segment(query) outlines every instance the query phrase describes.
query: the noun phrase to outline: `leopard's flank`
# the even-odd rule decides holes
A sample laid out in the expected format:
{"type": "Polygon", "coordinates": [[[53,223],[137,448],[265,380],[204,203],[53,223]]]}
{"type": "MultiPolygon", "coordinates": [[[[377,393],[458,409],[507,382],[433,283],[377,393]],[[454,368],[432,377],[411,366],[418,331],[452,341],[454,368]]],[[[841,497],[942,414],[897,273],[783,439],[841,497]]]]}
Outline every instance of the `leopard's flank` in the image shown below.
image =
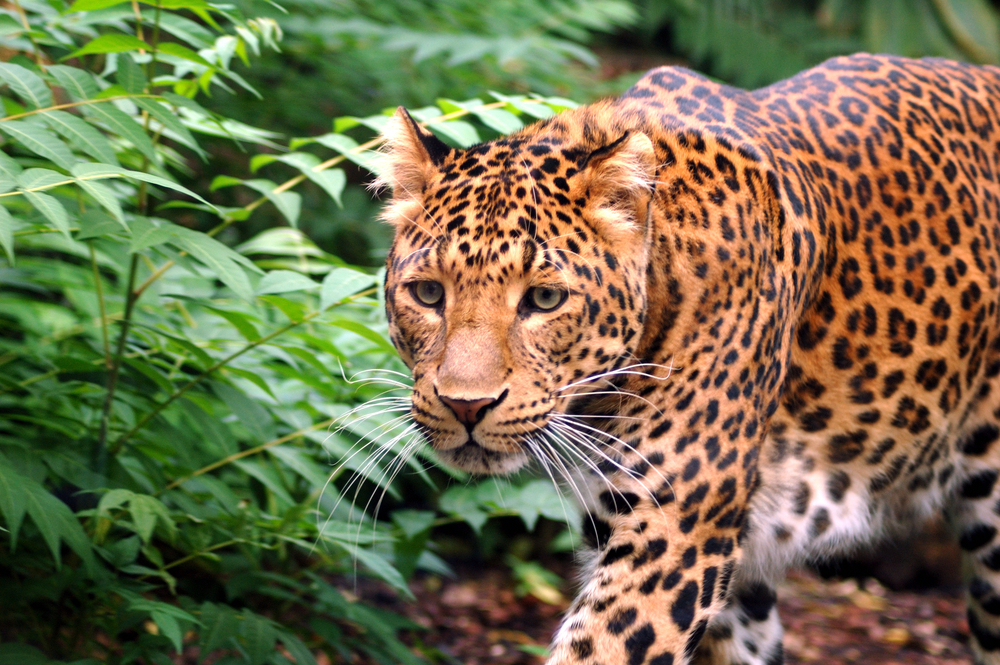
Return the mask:
{"type": "Polygon", "coordinates": [[[581,590],[552,645],[551,665],[778,664],[784,658],[774,590],[788,566],[849,551],[943,509],[964,552],[972,651],[977,663],[1000,664],[1000,311],[1000,68],[862,54],[835,60],[753,93],[730,88],[678,67],[654,69],[621,97],[563,113],[510,136],[464,150],[450,148],[399,111],[386,130],[386,182],[394,191],[384,216],[396,227],[384,289],[392,338],[413,375],[412,418],[443,461],[475,473],[504,474],[531,463],[563,481],[584,503],[593,554],[581,590]]]}

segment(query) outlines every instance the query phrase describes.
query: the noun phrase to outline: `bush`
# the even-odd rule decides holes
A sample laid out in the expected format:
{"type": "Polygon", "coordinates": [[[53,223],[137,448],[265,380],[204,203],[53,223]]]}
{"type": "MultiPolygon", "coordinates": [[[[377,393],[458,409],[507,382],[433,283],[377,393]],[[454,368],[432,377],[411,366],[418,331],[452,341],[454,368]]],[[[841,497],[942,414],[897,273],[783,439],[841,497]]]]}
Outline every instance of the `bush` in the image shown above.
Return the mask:
{"type": "MultiPolygon", "coordinates": [[[[406,373],[387,339],[376,273],[356,269],[318,247],[298,227],[304,203],[296,188],[306,182],[338,203],[348,190],[345,161],[373,170],[372,149],[387,115],[338,118],[331,133],[291,141],[209,111],[210,94],[258,94],[233,67],[280,46],[279,24],[198,0],[79,0],[74,4],[16,1],[0,14],[4,47],[21,53],[0,64],[0,137],[0,541],[0,663],[164,663],[213,657],[215,663],[314,663],[317,650],[349,660],[356,652],[382,664],[421,662],[398,638],[408,622],[339,591],[337,580],[371,576],[407,595],[406,577],[418,569],[448,572],[434,552],[433,529],[459,521],[477,530],[493,515],[518,515],[530,529],[541,516],[559,521],[570,516],[551,486],[517,478],[503,501],[492,486],[461,485],[438,495],[439,473],[424,468],[429,455],[406,421],[406,373]],[[189,160],[206,157],[205,137],[229,139],[238,147],[262,147],[247,166],[276,178],[217,176],[208,191],[191,190],[189,160]],[[223,242],[261,206],[273,206],[288,225],[266,229],[234,247],[223,242]],[[403,468],[413,469],[424,510],[402,509],[388,483],[403,468]],[[234,206],[212,204],[227,187],[234,206]]],[[[442,102],[413,112],[447,140],[462,146],[564,108],[566,100],[495,96],[495,101],[442,102]]]]}
{"type": "Polygon", "coordinates": [[[1000,8],[986,0],[739,0],[632,0],[641,18],[634,35],[647,45],[688,59],[700,70],[741,87],[752,88],[773,83],[834,56],[858,52],[891,53],[908,57],[939,56],[985,64],[1000,64],[1000,8]]]}

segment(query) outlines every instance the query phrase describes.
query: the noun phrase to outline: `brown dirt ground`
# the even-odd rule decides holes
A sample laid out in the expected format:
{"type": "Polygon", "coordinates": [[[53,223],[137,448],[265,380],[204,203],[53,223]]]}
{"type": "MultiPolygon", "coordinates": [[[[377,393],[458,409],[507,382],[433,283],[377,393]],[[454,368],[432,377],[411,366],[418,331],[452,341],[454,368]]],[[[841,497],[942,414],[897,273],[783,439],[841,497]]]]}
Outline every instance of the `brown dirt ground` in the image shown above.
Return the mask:
{"type": "MultiPolygon", "coordinates": [[[[861,588],[857,581],[824,581],[809,572],[793,572],[779,591],[779,607],[785,627],[786,664],[793,665],[804,663],[886,665],[963,665],[969,662],[964,604],[957,591],[892,591],[869,579],[861,588]]],[[[556,627],[568,601],[551,606],[530,596],[519,598],[505,569],[461,569],[457,580],[430,576],[420,577],[411,584],[417,603],[391,603],[391,607],[427,629],[408,638],[418,649],[438,662],[471,665],[539,665],[543,659],[524,650],[543,650],[556,627]]]]}

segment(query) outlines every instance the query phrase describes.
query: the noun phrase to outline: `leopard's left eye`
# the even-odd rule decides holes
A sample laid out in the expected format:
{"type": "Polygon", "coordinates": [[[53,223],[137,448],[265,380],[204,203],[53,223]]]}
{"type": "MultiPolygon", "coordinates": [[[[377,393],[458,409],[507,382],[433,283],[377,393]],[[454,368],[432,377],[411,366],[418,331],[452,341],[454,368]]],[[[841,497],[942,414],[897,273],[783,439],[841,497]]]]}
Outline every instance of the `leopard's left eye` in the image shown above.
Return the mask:
{"type": "Polygon", "coordinates": [[[426,280],[417,282],[411,286],[411,290],[419,302],[428,307],[435,307],[439,305],[444,295],[444,290],[442,284],[438,282],[429,280],[426,280]]]}
{"type": "Polygon", "coordinates": [[[531,288],[526,295],[526,302],[533,308],[542,311],[550,311],[562,304],[566,297],[567,292],[563,290],[551,287],[540,286],[531,288]]]}

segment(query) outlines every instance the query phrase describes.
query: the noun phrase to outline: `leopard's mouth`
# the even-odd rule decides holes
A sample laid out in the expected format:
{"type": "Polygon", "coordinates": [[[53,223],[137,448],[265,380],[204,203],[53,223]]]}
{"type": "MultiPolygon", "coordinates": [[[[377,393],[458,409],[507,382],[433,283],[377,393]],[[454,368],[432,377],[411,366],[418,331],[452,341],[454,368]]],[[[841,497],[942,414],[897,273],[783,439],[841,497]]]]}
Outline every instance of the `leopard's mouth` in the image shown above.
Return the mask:
{"type": "Polygon", "coordinates": [[[477,442],[471,434],[466,443],[454,448],[435,451],[441,461],[448,465],[473,474],[482,475],[505,475],[513,473],[525,465],[529,460],[528,454],[522,449],[510,451],[501,451],[488,448],[477,442]]]}

